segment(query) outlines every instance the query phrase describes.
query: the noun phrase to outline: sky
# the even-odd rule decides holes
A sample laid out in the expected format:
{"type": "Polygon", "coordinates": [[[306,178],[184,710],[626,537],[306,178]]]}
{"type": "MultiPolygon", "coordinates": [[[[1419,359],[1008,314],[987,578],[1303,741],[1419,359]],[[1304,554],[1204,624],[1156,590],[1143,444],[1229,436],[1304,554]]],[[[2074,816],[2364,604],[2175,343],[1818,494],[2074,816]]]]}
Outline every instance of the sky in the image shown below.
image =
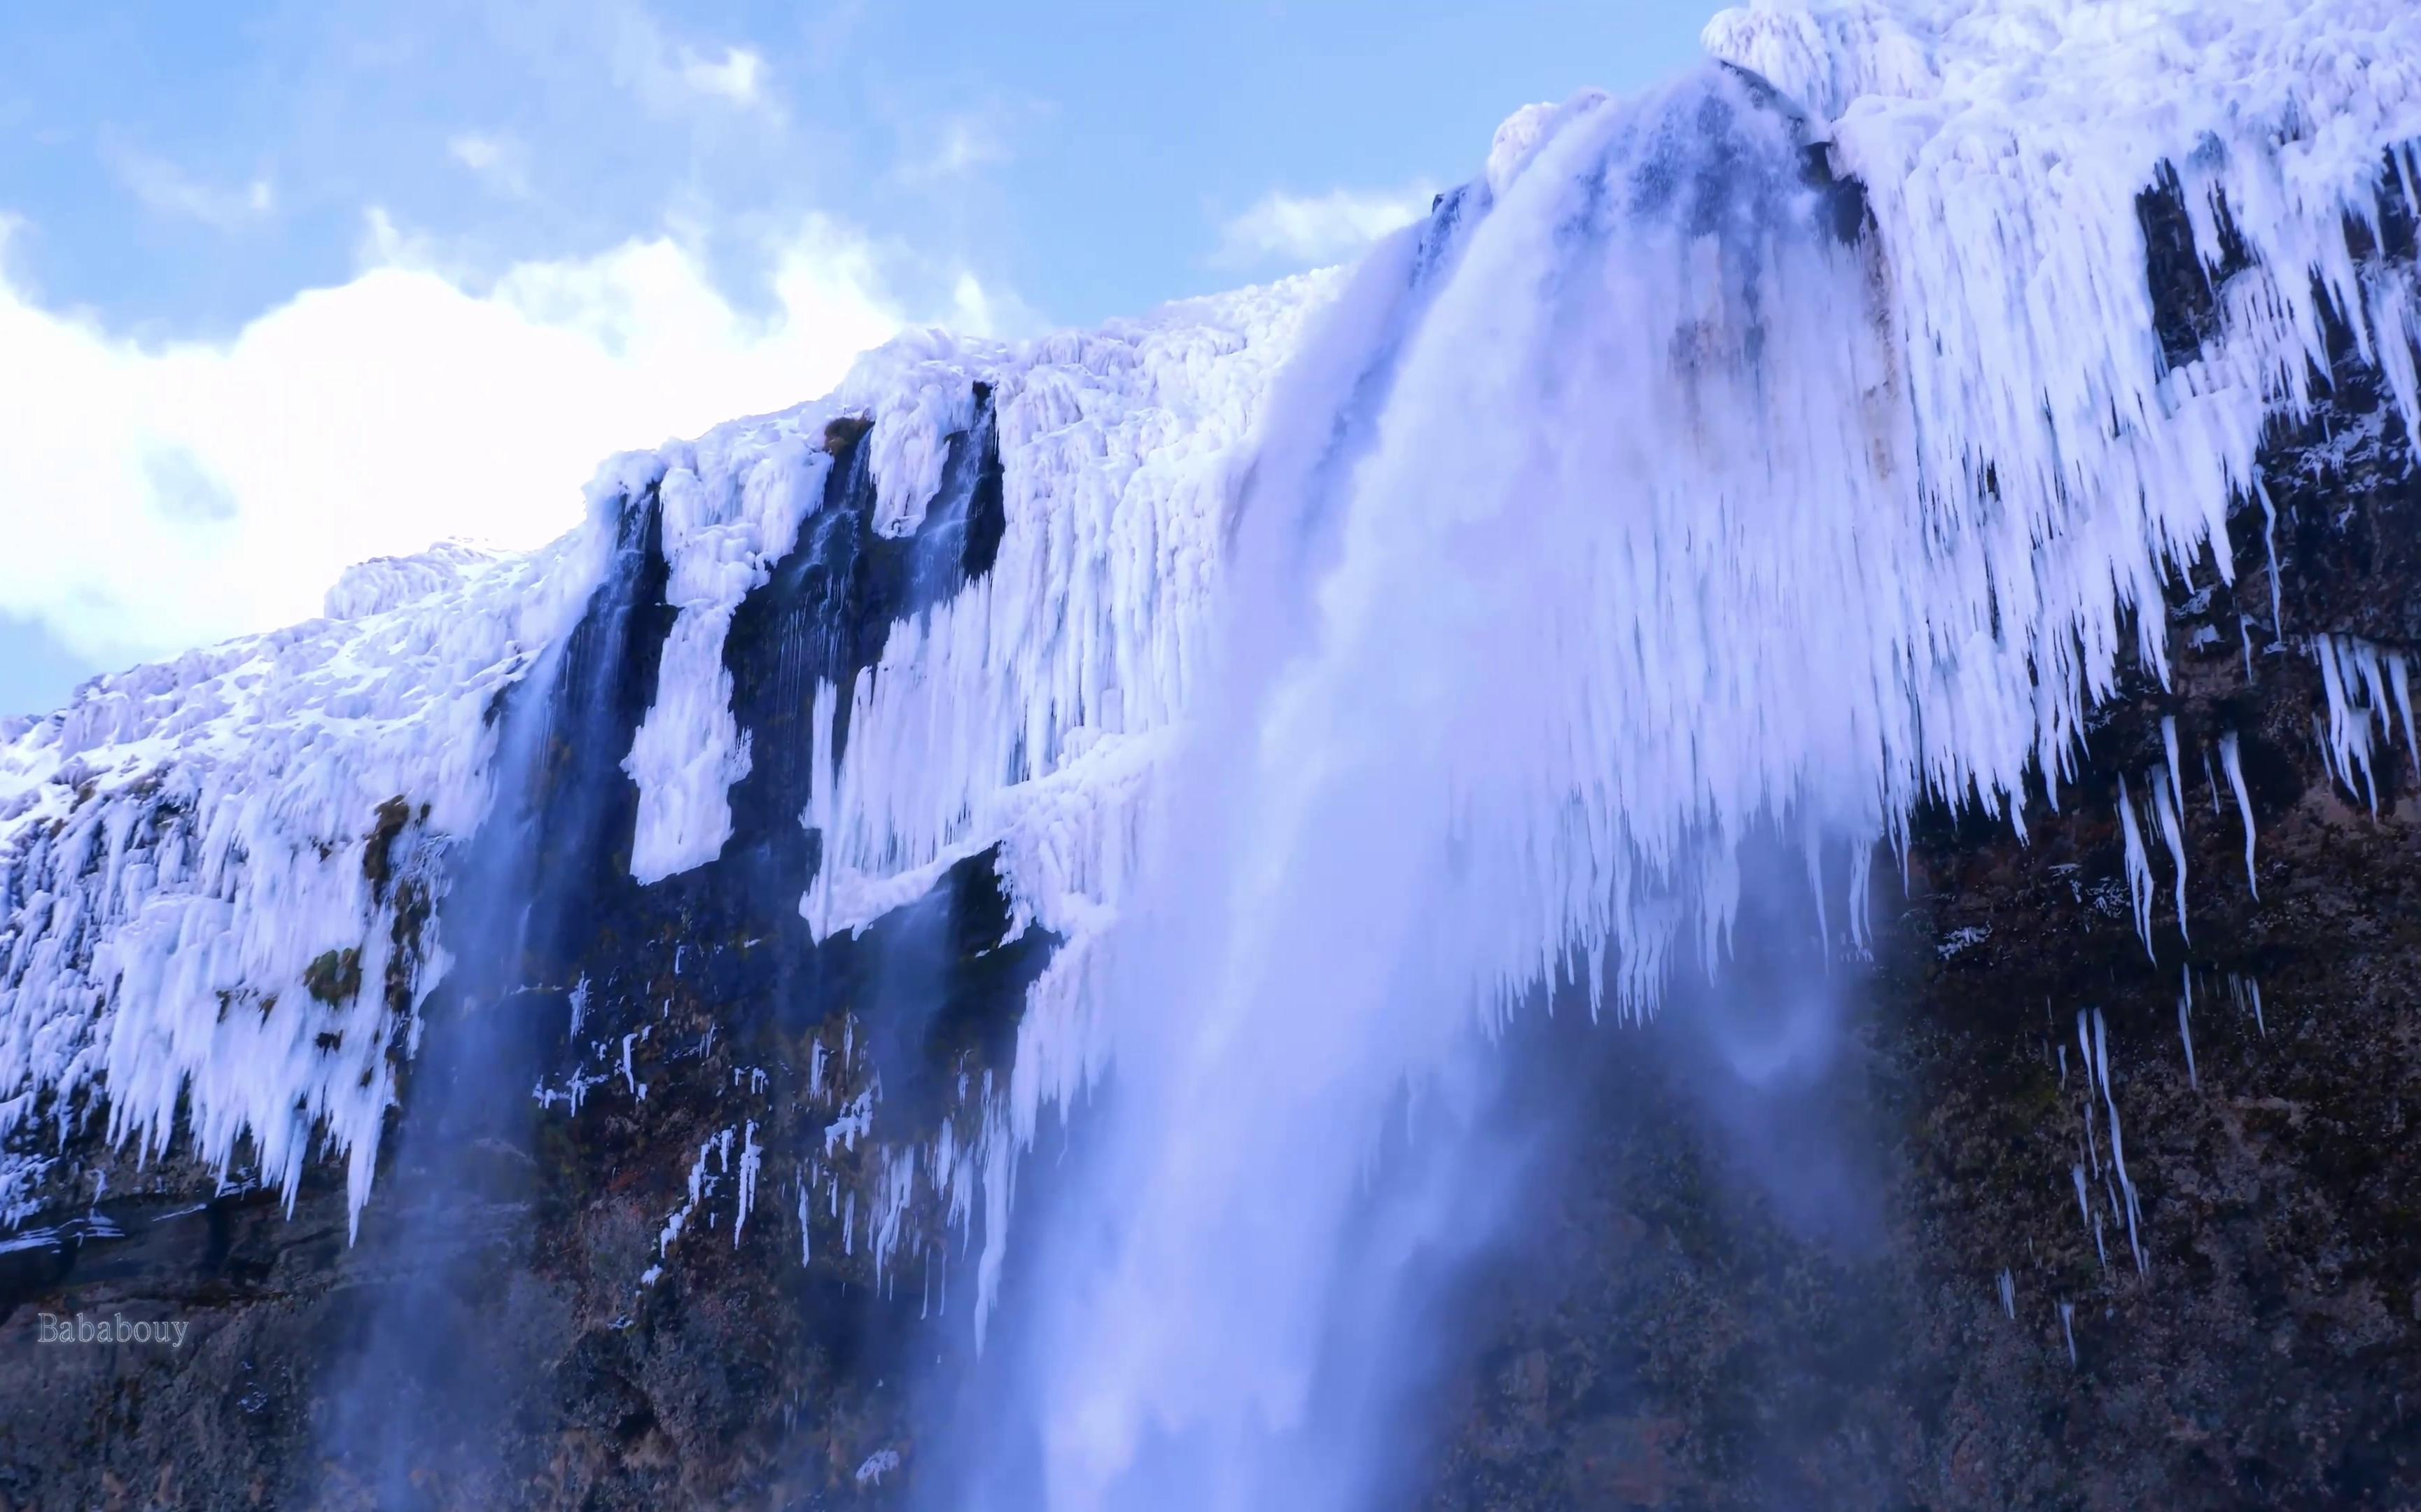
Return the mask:
{"type": "Polygon", "coordinates": [[[1695,63],[1708,0],[1308,0],[836,3],[382,0],[133,1],[101,8],[41,4],[0,8],[0,715],[55,708],[84,677],[309,616],[343,565],[457,537],[527,548],[575,522],[582,486],[606,456],[820,396],[863,350],[915,324],[1015,338],[1347,259],[1478,168],[1496,123],[1521,105],[1593,86],[1630,91],[1695,63]]]}

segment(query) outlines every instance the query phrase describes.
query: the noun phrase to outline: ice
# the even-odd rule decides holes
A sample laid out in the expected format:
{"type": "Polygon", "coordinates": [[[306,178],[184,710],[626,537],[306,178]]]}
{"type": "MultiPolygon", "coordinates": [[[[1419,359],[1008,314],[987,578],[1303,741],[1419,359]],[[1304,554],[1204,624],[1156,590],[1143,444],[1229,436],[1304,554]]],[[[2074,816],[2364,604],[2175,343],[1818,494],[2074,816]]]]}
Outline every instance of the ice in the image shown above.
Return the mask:
{"type": "MultiPolygon", "coordinates": [[[[2107,1115],[2113,1156],[2112,1168],[2125,1200],[2121,1215],[2127,1228],[2131,1248],[2139,1274],[2148,1268],[2138,1232],[2140,1207],[2135,1187],[2126,1168],[2123,1146],[2123,1134],[2109,1069],[2106,1020],[2099,1007],[2090,1010],[2093,1078],[2101,1091],[2107,1115]]],[[[2086,1013],[2079,1010],[2079,1036],[2084,1036],[2086,1013]]]]}
{"type": "Polygon", "coordinates": [[[331,616],[87,682],[65,710],[21,727],[0,749],[0,1138],[22,1142],[39,1118],[56,1138],[99,1120],[109,1142],[158,1156],[185,1115],[195,1155],[226,1174],[242,1141],[289,1202],[312,1151],[346,1161],[348,1204],[356,1218],[369,1189],[396,1062],[414,1044],[421,999],[446,966],[431,913],[446,884],[445,859],[477,825],[488,806],[495,699],[528,672],[579,614],[611,546],[610,486],[594,486],[588,523],[531,557],[492,558],[457,546],[354,569],[330,592],[331,616]]]}
{"type": "Polygon", "coordinates": [[[2193,998],[2191,967],[2182,968],[2181,995],[2178,1009],[2179,1026],[2189,1073],[2190,1087],[2198,1091],[2199,1084],[2193,1046],[2191,1023],[2193,998]]]}
{"type": "MultiPolygon", "coordinates": [[[[1523,995],[1573,962],[1620,1016],[1651,1012],[1677,959],[1721,961],[1752,836],[1793,836],[1813,899],[1845,899],[1859,945],[1871,863],[1929,795],[2022,824],[2027,784],[2074,782],[2086,717],[2133,670],[2168,678],[2163,588],[2208,553],[2226,573],[2226,518],[2248,495],[2276,517],[2253,466],[2267,417],[2307,414],[2333,310],[2414,429],[2413,274],[2353,256],[2421,133],[2421,15],[2402,0],[1787,0],[1717,17],[1706,45],[1781,94],[1710,69],[1632,102],[1590,93],[1509,120],[1475,179],[1361,266],[1009,347],[920,332],[869,355],[833,397],[608,464],[592,498],[659,500],[672,628],[626,769],[640,791],[633,875],[661,881],[719,855],[756,737],[733,714],[725,632],[823,494],[833,422],[863,422],[879,534],[914,533],[986,389],[1004,476],[1004,533],[989,572],[893,629],[875,665],[814,691],[807,812],[824,861],[797,905],[819,938],[862,927],[994,847],[1014,925],[1063,942],[1029,994],[1011,1065],[928,1139],[880,1146],[850,1042],[808,1081],[838,1100],[826,1152],[872,1145],[866,1239],[889,1268],[929,1201],[975,1250],[977,1336],[998,1295],[1018,1160],[1107,1076],[1165,1094],[1115,1128],[1125,1180],[1101,1193],[1120,1236],[1017,1378],[1052,1423],[1068,1512],[1114,1477],[1146,1425],[1289,1423],[1301,1405],[1281,1388],[1216,1395],[1245,1368],[1297,1381],[1360,1155],[1400,1086],[1453,1069],[1523,995]],[[2250,262],[2219,286],[2219,334],[2173,366],[2155,331],[2136,203],[2169,172],[2215,274],[2222,210],[2250,262]],[[1864,234],[1802,177],[1810,146],[1863,193],[1864,234]],[[1188,1281],[1234,1305],[1161,1317],[1188,1281]],[[1284,1244],[1235,1241],[1275,1210],[1284,1244]]],[[[186,1103],[198,1152],[225,1168],[243,1138],[289,1195],[314,1143],[347,1161],[354,1208],[367,1195],[395,1044],[445,960],[432,938],[385,1002],[397,921],[444,888],[445,857],[486,811],[492,700],[563,636],[604,558],[596,524],[538,557],[488,560],[458,548],[354,570],[330,593],[330,619],[102,679],[0,746],[0,1137],[59,1137],[85,1120],[156,1154],[186,1103]]],[[[2374,793],[2378,732],[2413,745],[2407,669],[2395,652],[2320,636],[2326,750],[2348,789],[2374,793]]],[[[2099,1014],[2079,1042],[2111,1124],[2113,1203],[2145,1264],[2099,1014]]],[[[2149,952],[2152,878],[2133,791],[2116,798],[2136,928],[2149,952]]],[[[2183,818],[2174,725],[2148,795],[2184,896],[2183,818]]],[[[2253,858],[2252,815],[2235,740],[2220,750],[2253,858]]],[[[704,1201],[705,1148],[660,1258],[704,1201]]],[[[858,1192],[827,1198],[853,1256],[858,1192]]]]}
{"type": "Polygon", "coordinates": [[[2378,806],[2373,728],[2391,740],[2399,728],[2408,751],[2421,772],[2421,745],[2415,745],[2410,699],[2408,662],[2402,652],[2381,647],[2352,635],[2322,634],[2313,636],[2308,646],[2321,674],[2327,713],[2320,742],[2332,774],[2351,791],[2362,793],[2374,812],[2378,806]]]}
{"type": "Polygon", "coordinates": [[[882,1449],[869,1456],[858,1468],[854,1476],[855,1484],[862,1488],[871,1485],[879,1485],[884,1475],[898,1470],[902,1462],[901,1457],[896,1450],[882,1449]]]}
{"type": "Polygon", "coordinates": [[[2249,887],[2253,897],[2258,899],[2257,875],[2256,869],[2256,826],[2248,791],[2242,771],[2240,740],[2237,732],[2227,731],[2219,738],[2222,764],[2235,799],[2244,833],[2244,855],[2249,887]]]}
{"type": "Polygon", "coordinates": [[[800,522],[819,504],[832,456],[822,448],[823,416],[813,408],[721,428],[695,443],[665,449],[651,463],[661,510],[663,551],[670,570],[664,597],[677,615],[663,647],[656,695],[623,766],[639,789],[638,818],[631,852],[631,874],[641,882],[652,882],[715,859],[731,831],[727,789],[750,771],[749,740],[730,713],[730,677],[721,662],[725,636],[742,598],[767,580],[773,564],[792,548],[800,522]]]}
{"type": "Polygon", "coordinates": [[[745,1126],[741,1155],[733,1241],[734,1249],[738,1247],[753,1204],[764,1150],[755,1138],[758,1124],[750,1119],[745,1126]]]}
{"type": "Polygon", "coordinates": [[[2117,780],[2116,805],[2122,832],[2126,874],[2137,931],[2148,956],[2152,954],[2150,932],[2152,878],[2141,831],[2123,773],[2117,780]]]}
{"type": "Polygon", "coordinates": [[[2190,939],[2187,918],[2187,870],[2182,831],[2182,807],[2179,793],[2169,772],[2154,771],[2151,779],[2154,809],[2164,844],[2170,855],[2175,870],[2174,897],[2181,938],[2190,939]]]}

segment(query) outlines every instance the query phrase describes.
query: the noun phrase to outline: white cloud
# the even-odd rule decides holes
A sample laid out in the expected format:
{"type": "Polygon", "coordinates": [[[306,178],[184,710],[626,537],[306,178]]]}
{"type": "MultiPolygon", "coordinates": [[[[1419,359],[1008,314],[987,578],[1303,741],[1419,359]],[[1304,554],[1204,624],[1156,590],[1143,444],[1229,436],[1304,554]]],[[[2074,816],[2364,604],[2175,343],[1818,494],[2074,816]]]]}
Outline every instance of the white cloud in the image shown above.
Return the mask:
{"type": "Polygon", "coordinates": [[[167,161],[132,150],[120,150],[109,154],[118,178],[138,199],[154,212],[197,220],[222,230],[232,230],[272,213],[275,207],[274,187],[267,178],[256,178],[241,187],[217,187],[188,177],[167,161]]]}
{"type": "Polygon", "coordinates": [[[978,169],[1009,162],[1013,157],[999,123],[989,117],[959,113],[942,119],[927,151],[902,166],[898,175],[904,183],[926,183],[960,179],[978,169]]]}
{"type": "Polygon", "coordinates": [[[1397,191],[1335,190],[1312,197],[1273,191],[1223,226],[1212,263],[1226,268],[1254,268],[1282,263],[1300,268],[1341,262],[1357,255],[1384,235],[1427,214],[1436,190],[1432,184],[1418,182],[1397,191]]]}
{"type": "MultiPolygon", "coordinates": [[[[315,616],[322,590],[345,565],[373,555],[414,552],[452,535],[522,548],[548,539],[577,521],[581,487],[606,455],[809,398],[833,387],[857,352],[886,338],[903,322],[874,246],[819,218],[774,249],[774,313],[757,318],[735,308],[713,288],[695,255],[669,240],[633,241],[592,258],[518,264],[477,293],[381,220],[372,222],[366,271],[340,287],[305,291],[222,342],[145,347],[34,303],[0,272],[0,612],[35,616],[79,652],[124,661],[315,616]]],[[[948,297],[961,319],[987,316],[985,291],[966,279],[948,297]]]]}
{"type": "Polygon", "coordinates": [[[643,5],[623,4],[605,12],[609,68],[616,82],[633,92],[645,108],[661,117],[695,114],[699,109],[745,111],[775,121],[781,117],[777,104],[767,91],[768,72],[764,55],[754,48],[726,44],[707,47],[674,40],[643,5]]]}
{"type": "Polygon", "coordinates": [[[476,133],[461,133],[448,140],[448,153],[493,192],[509,198],[524,197],[528,192],[525,151],[516,140],[476,133]]]}
{"type": "Polygon", "coordinates": [[[702,55],[683,48],[678,71],[684,84],[698,93],[718,97],[742,108],[758,103],[764,63],[762,55],[747,48],[725,47],[721,61],[711,61],[702,55]]]}

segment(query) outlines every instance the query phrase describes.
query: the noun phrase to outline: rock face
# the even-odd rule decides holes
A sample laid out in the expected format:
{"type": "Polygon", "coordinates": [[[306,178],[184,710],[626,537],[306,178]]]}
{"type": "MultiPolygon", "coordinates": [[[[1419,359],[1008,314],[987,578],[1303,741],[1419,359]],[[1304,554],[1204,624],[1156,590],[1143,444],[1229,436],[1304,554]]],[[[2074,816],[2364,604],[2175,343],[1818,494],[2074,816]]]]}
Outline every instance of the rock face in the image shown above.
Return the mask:
{"type": "Polygon", "coordinates": [[[950,1076],[999,1061],[1023,992],[1053,943],[1040,930],[1003,946],[1009,919],[984,855],[958,865],[926,901],[818,946],[796,906],[816,858],[802,828],[814,684],[873,661],[892,622],[986,569],[1000,530],[1000,482],[987,413],[953,441],[942,497],[913,537],[878,537],[862,428],[836,425],[825,506],[735,620],[725,647],[738,717],[757,734],[753,773],[733,789],[734,834],[718,862],[643,888],[629,876],[635,795],[617,766],[646,709],[669,617],[653,491],[625,501],[617,563],[568,647],[558,681],[495,711],[525,731],[526,794],[465,862],[442,920],[461,959],[431,1001],[380,1193],[349,1247],[342,1191],[315,1171],[289,1218],[268,1192],[230,1192],[191,1168],[138,1170],[87,1142],[55,1184],[111,1195],[33,1222],[0,1261],[0,1325],[14,1345],[0,1368],[0,1504],[54,1506],[882,1505],[897,1488],[905,1371],[890,1364],[921,1302],[872,1266],[870,1146],[897,1119],[921,1134],[939,1119],[950,1076]],[[180,1348],[40,1344],[49,1322],[125,1316],[191,1320],[180,1348]],[[829,1181],[808,1192],[756,1170],[795,1171],[812,1151],[829,1181]],[[879,1070],[887,1090],[879,1111],[860,1095],[879,1070]]]}
{"type": "MultiPolygon", "coordinates": [[[[1460,1508],[2409,1506],[2421,1504],[2421,1172],[2408,1152],[2421,1103],[2421,760],[2382,708],[2373,765],[2349,787],[2328,758],[2330,707],[2316,636],[2350,636],[2408,655],[2421,628],[2421,474],[2411,442],[2339,332],[2333,385],[2306,424],[2278,427],[2263,457],[2275,528],[2251,502],[2230,521],[2233,587],[2206,561],[2169,598],[2173,687],[2137,676],[2096,716],[2083,764],[2053,812],[2036,792],[2023,844],[2005,826],[1925,814],[1869,970],[1840,990],[1843,1044],[1821,1075],[1772,1096],[1750,1124],[1682,1005],[1599,1062],[1560,1192],[1486,1294],[1512,1299],[1467,1370],[1429,1506],[1460,1508]],[[2152,788],[2169,762],[2164,719],[2178,739],[2187,916],[2179,920],[2152,788]],[[2118,804],[2123,778],[2153,870],[2149,949],[2136,931],[2118,804]],[[2255,898],[2238,806],[2218,745],[2233,735],[2256,826],[2255,898]],[[2110,1092],[2088,1080],[2079,1010],[2105,1025],[2110,1092]],[[2138,1209],[2136,1265],[2113,1158],[2113,1107],[2138,1209]],[[2272,622],[2271,541],[2283,626],[2272,622]]],[[[2191,345],[2211,296],[2152,197],[2145,205],[2164,334],[2191,345]]],[[[2389,207],[2386,255],[2411,257],[2413,220],[2389,207]]]]}
{"type": "MultiPolygon", "coordinates": [[[[2421,1106],[2420,768],[2383,708],[2366,769],[2333,772],[2320,634],[2398,652],[2421,640],[2421,472],[2374,375],[2341,349],[2330,397],[2267,451],[2268,499],[2231,521],[2232,587],[2206,562],[2171,597],[2172,687],[2138,678],[2098,714],[2081,770],[2027,808],[2027,836],[1944,811],[1920,817],[1900,889],[1880,887],[1872,961],[1824,965],[1748,941],[1737,976],[1643,1026],[1533,1025],[1573,1129],[1519,1239],[1471,1287],[1476,1313],[1445,1386],[1421,1504],[1442,1508],[2405,1506],[2421,1498],[2421,1167],[2403,1152],[2421,1106]],[[1705,1028],[1790,996],[1839,1028],[1817,1068],[1749,1089],[1705,1028]],[[2169,772],[2174,730],[2185,918],[2157,808],[2169,772]],[[2257,831],[2254,896],[2221,738],[2231,735],[2257,831]],[[2149,864],[2150,940],[2139,937],[2122,802],[2149,864]]],[[[341,1184],[316,1171],[293,1208],[174,1162],[139,1169],[87,1137],[50,1175],[52,1204],[0,1250],[0,1506],[895,1506],[916,1473],[908,1385],[949,1279],[920,1242],[873,1233],[876,1138],[929,1130],[1008,1050],[1018,1003],[1054,942],[1010,925],[986,856],[961,863],[928,901],[820,944],[795,908],[816,856],[802,828],[816,679],[870,663],[893,623],[988,566],[999,534],[999,473],[982,412],[945,465],[952,494],[911,538],[877,535],[858,430],[838,425],[824,506],[733,623],[724,658],[755,754],[721,860],[645,889],[629,880],[633,796],[617,765],[644,712],[668,618],[652,496],[626,500],[619,566],[571,644],[550,708],[508,701],[534,753],[516,827],[446,903],[445,938],[477,942],[432,1002],[379,1192],[349,1244],[341,1184]],[[178,1345],[40,1343],[62,1320],[186,1323],[178,1345]]],[[[2157,195],[2145,207],[2164,339],[2188,351],[2213,306],[2157,195]]],[[[2412,257],[2412,221],[2390,216],[2380,256],[2412,257]]]]}

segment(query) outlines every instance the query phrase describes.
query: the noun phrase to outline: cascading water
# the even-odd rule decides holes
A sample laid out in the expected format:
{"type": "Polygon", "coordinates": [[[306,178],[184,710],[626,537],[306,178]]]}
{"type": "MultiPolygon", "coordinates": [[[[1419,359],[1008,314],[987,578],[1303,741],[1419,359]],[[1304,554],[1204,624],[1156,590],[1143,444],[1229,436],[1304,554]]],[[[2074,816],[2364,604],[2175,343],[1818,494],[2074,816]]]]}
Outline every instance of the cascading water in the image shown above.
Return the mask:
{"type": "Polygon", "coordinates": [[[1491,1141],[1496,1060],[1481,1042],[1521,998],[1577,977],[1593,1003],[1610,974],[1627,1008],[1644,1008],[1683,925],[1712,953],[1736,896],[1735,844],[1760,824],[1872,838],[1881,825],[1871,699],[1827,698],[1831,681],[1871,674],[1877,603],[1838,601],[1821,567],[1870,548],[1855,520],[1810,505],[1845,489],[1882,491],[1898,441],[1870,396],[1889,383],[1861,264],[1808,161],[1800,125],[1750,83],[1713,70],[1635,103],[1583,99],[1548,120],[1526,164],[1509,159],[1450,214],[1374,257],[1300,363],[1242,508],[1222,671],[1155,815],[1153,864],[1111,946],[1103,996],[1114,1071],[1078,1122],[1084,1151],[1040,1241],[1031,1317],[1002,1322],[1042,1445],[1039,1490],[975,1495],[979,1506],[1334,1509],[1371,1504],[1398,1466],[1404,1382],[1419,1379],[1424,1300],[1485,1233],[1489,1186],[1517,1157],[1491,1141]],[[1384,1140],[1398,1110],[1412,1134],[1384,1140]]]}
{"type": "Polygon", "coordinates": [[[378,1260],[362,1290],[360,1336],[339,1343],[329,1364],[335,1380],[320,1430],[324,1471],[315,1493],[330,1505],[362,1502],[386,1510],[508,1500],[499,1428],[530,1375],[515,1314],[531,1304],[512,1285],[536,1233],[536,1119],[530,1089],[553,1043],[578,1037],[589,984],[572,978],[569,935],[583,917],[586,891],[610,873],[601,850],[612,837],[601,820],[630,714],[617,708],[644,609],[661,591],[654,507],[625,511],[615,551],[576,630],[541,651],[523,681],[498,696],[493,803],[452,872],[457,881],[442,910],[453,962],[414,1062],[414,1087],[395,1138],[394,1201],[373,1216],[367,1244],[378,1260]]]}

